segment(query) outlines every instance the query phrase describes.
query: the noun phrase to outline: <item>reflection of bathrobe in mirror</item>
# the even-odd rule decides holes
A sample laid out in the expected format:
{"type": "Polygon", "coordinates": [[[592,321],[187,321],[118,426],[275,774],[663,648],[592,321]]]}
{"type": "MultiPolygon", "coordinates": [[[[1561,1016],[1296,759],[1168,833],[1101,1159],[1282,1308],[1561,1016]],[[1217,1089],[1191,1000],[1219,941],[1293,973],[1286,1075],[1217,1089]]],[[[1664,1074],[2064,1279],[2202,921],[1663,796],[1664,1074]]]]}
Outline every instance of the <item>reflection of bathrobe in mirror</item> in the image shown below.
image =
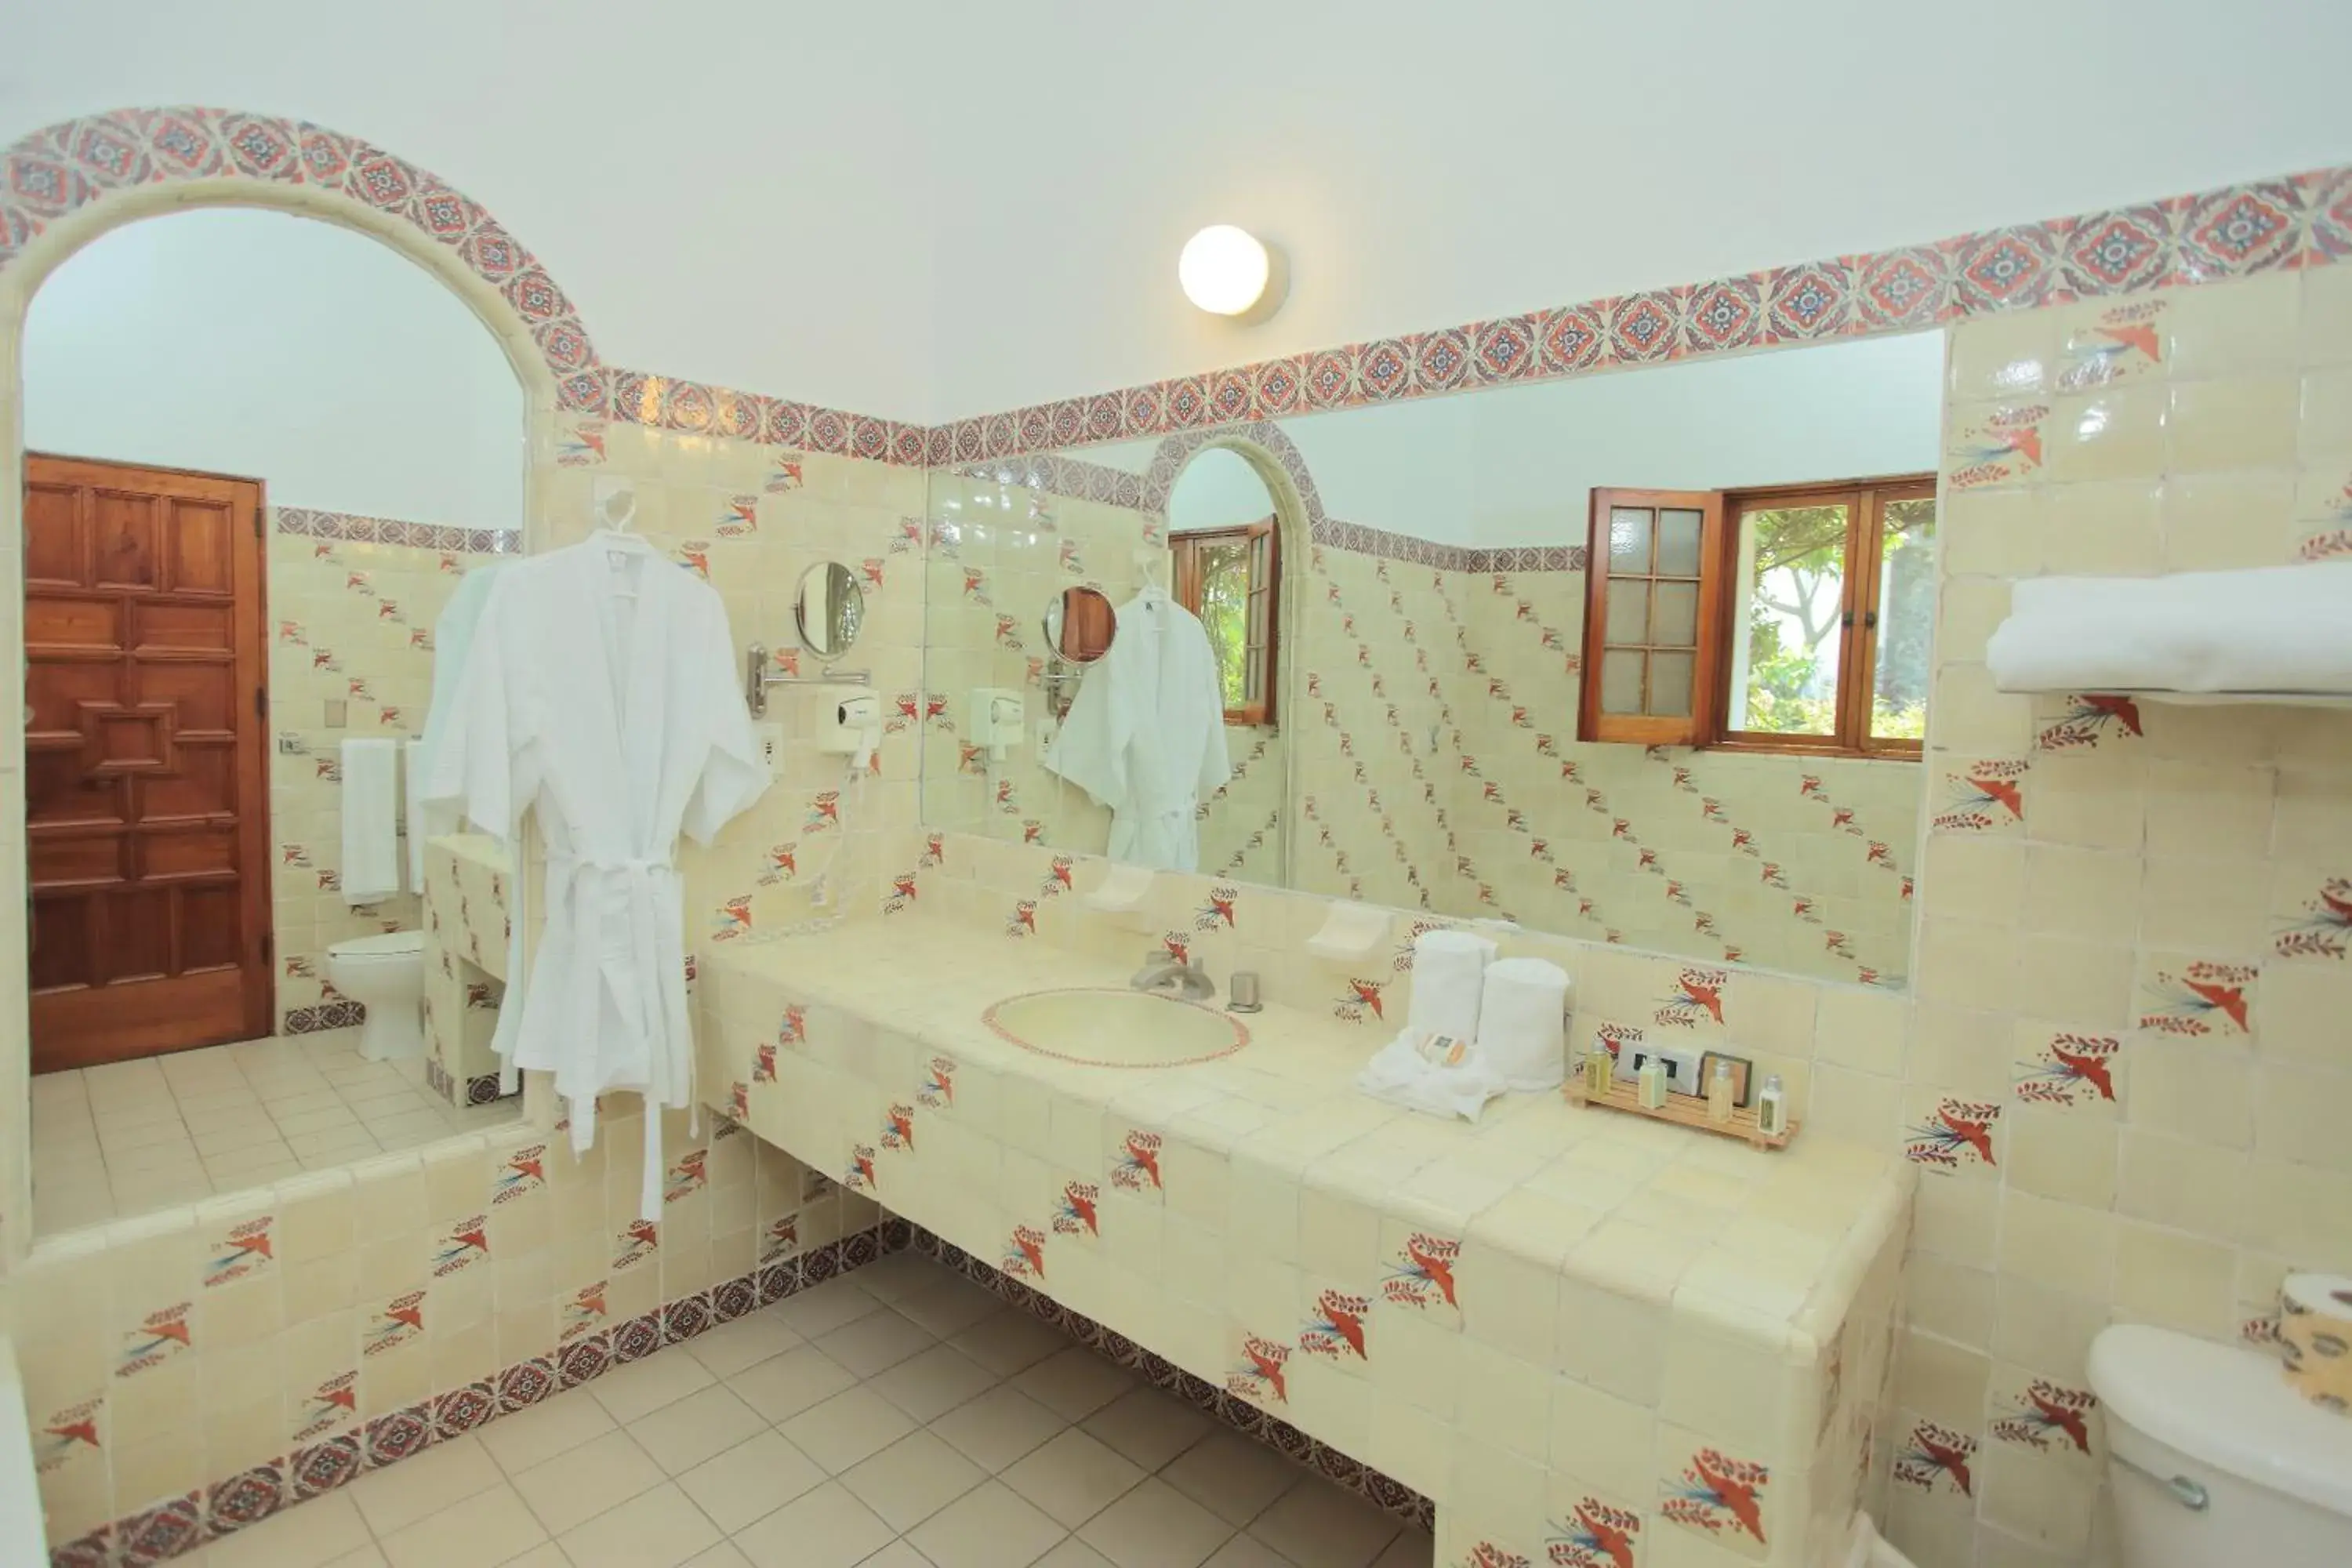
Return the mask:
{"type": "Polygon", "coordinates": [[[680,881],[673,861],[680,827],[704,843],[764,791],[768,779],[740,693],[724,607],[710,586],[631,539],[595,535],[586,543],[520,562],[500,572],[483,612],[426,787],[429,797],[459,799],[475,824],[516,841],[523,812],[533,807],[546,854],[545,924],[512,1040],[517,1066],[551,1071],[569,1111],[575,1151],[593,1143],[597,1093],[616,1089],[637,1089],[647,1102],[642,1215],[658,1218],[663,1194],[660,1108],[691,1106],[692,1044],[685,987],[680,881]]]}
{"type": "Polygon", "coordinates": [[[1196,806],[1231,777],[1222,691],[1214,655],[1201,620],[1158,588],[1149,588],[1115,612],[1115,630],[1107,653],[1087,668],[1080,688],[1045,766],[1108,806],[1113,814],[1107,853],[1111,859],[1163,869],[1195,870],[1198,858],[1196,806]]]}

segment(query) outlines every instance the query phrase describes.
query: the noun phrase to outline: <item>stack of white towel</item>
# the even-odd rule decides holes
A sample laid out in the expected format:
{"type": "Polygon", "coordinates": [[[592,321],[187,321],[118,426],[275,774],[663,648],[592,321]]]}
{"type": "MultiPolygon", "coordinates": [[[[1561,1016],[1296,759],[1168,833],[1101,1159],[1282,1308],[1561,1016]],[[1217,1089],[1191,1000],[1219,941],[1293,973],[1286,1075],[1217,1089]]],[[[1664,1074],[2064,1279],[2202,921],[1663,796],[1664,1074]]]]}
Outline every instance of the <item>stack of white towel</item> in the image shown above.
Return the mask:
{"type": "Polygon", "coordinates": [[[1557,1086],[1564,1076],[1564,1034],[1568,976],[1559,966],[1535,958],[1497,960],[1495,942],[1469,931],[1436,929],[1415,939],[1412,984],[1405,1029],[1373,1057],[1358,1078],[1358,1088],[1376,1098],[1433,1114],[1475,1120],[1486,1101],[1508,1090],[1538,1090],[1557,1086]]]}
{"type": "Polygon", "coordinates": [[[2333,701],[2352,694],[2352,561],[2280,567],[2128,578],[2047,577],[2019,582],[2013,591],[2011,614],[1990,638],[1985,658],[1999,689],[2018,692],[2222,695],[2285,700],[2333,701]]]}

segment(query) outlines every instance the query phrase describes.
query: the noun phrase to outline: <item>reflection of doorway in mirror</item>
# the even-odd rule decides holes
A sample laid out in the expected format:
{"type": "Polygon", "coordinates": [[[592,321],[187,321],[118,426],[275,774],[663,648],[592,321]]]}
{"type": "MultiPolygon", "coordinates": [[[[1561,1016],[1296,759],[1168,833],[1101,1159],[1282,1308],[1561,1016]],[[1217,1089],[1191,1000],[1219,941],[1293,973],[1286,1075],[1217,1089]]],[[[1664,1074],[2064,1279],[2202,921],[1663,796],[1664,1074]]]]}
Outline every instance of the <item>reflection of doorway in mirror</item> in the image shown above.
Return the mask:
{"type": "Polygon", "coordinates": [[[520,552],[523,513],[523,395],[499,345],[462,300],[416,264],[363,235],[274,212],[198,209],[131,224],[88,243],[50,274],[30,303],[21,343],[27,446],[76,459],[27,461],[28,658],[37,700],[29,752],[84,776],[47,780],[30,802],[34,925],[28,973],[35,1032],[31,1138],[36,1222],[44,1234],[183,1203],[515,1118],[520,1099],[499,1100],[484,1028],[499,989],[483,979],[426,1035],[420,876],[401,808],[402,744],[421,732],[435,685],[436,621],[467,573],[520,552]],[[415,1024],[377,1032],[378,1058],[360,1054],[362,1002],[335,984],[339,975],[415,1024]],[[374,801],[347,842],[345,805],[363,795],[374,801]]]}

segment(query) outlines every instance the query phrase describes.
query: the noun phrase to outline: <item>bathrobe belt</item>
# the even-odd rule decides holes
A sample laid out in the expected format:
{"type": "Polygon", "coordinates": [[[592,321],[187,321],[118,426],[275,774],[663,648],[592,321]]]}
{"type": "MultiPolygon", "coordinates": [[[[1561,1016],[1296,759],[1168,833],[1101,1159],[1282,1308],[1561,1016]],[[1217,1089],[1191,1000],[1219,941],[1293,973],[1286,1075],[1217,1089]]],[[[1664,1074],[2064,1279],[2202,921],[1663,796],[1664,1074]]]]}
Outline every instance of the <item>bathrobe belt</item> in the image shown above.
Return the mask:
{"type": "Polygon", "coordinates": [[[598,1038],[597,1010],[608,996],[627,1037],[643,1043],[646,1072],[641,1086],[610,1082],[614,1064],[602,1058],[590,1064],[570,1055],[557,1069],[557,1089],[569,1102],[574,1153],[583,1153],[593,1143],[596,1095],[607,1087],[639,1087],[645,1105],[645,1162],[641,1188],[641,1218],[659,1220],[666,1173],[661,1136],[663,1105],[692,1104],[690,1031],[686,1005],[678,874],[667,857],[597,857],[549,853],[547,886],[551,920],[564,920],[571,963],[590,966],[591,974],[565,976],[560,1037],[570,1051],[598,1038]],[[608,965],[613,921],[624,921],[626,958],[620,966],[608,965]]]}

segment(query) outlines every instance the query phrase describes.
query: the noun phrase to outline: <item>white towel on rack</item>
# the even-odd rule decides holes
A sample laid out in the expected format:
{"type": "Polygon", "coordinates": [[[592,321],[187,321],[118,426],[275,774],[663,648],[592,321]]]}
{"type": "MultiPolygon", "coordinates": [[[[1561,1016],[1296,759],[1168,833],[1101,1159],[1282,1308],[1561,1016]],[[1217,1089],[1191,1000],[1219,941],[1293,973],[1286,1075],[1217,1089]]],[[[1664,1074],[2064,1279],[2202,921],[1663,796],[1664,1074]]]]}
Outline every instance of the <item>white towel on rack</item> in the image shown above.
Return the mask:
{"type": "Polygon", "coordinates": [[[341,890],[347,903],[356,906],[375,903],[401,890],[398,821],[399,742],[390,738],[347,738],[341,743],[341,890]]]}
{"type": "Polygon", "coordinates": [[[2291,566],[2130,578],[2047,577],[2022,581],[2014,586],[2011,613],[1989,642],[1985,659],[2000,689],[2017,692],[2236,694],[2246,698],[2352,695],[2352,563],[2332,562],[2291,566]]]}
{"type": "Polygon", "coordinates": [[[1486,970],[1477,1042],[1480,1053],[1512,1090],[1538,1090],[1559,1086],[1565,1077],[1565,1020],[1570,978],[1559,965],[1541,959],[1516,958],[1498,961],[1486,970]]]}

